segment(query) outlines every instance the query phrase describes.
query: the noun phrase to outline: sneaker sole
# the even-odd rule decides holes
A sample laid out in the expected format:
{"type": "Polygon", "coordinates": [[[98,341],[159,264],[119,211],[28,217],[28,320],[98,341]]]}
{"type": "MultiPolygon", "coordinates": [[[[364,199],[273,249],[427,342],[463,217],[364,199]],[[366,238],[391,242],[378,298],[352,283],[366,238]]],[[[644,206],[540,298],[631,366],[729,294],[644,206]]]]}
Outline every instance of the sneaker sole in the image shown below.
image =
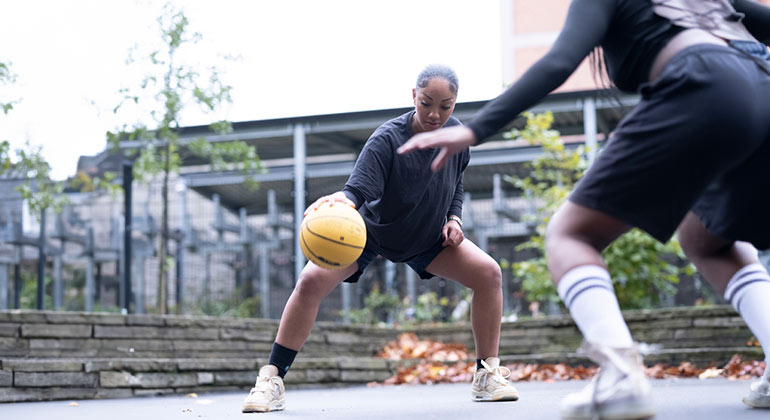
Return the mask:
{"type": "Polygon", "coordinates": [[[488,402],[511,401],[517,401],[519,398],[518,394],[510,393],[493,396],[491,394],[484,392],[472,392],[472,401],[479,402],[488,402]]]}
{"type": "MultiPolygon", "coordinates": [[[[601,407],[599,409],[598,418],[606,420],[636,420],[647,419],[655,416],[655,410],[652,404],[648,401],[633,402],[635,403],[623,402],[625,403],[601,407]]],[[[580,413],[562,411],[560,416],[564,419],[573,420],[592,420],[597,418],[593,413],[584,412],[580,413]]]]}
{"type": "Polygon", "coordinates": [[[765,409],[770,408],[770,399],[765,398],[760,401],[749,399],[751,398],[745,397],[741,399],[743,403],[750,407],[760,409],[765,409]]]}
{"type": "Polygon", "coordinates": [[[284,404],[282,400],[279,404],[269,406],[254,404],[244,404],[242,408],[242,413],[257,413],[284,410],[284,404]]]}

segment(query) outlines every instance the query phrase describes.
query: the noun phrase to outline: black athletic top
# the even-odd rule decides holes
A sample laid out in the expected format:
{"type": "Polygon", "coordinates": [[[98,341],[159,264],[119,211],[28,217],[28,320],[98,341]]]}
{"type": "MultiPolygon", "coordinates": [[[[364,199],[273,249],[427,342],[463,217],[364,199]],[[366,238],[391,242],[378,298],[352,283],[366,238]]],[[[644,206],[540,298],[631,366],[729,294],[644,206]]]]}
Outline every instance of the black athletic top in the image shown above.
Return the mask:
{"type": "MultiPolygon", "coordinates": [[[[659,51],[678,33],[684,29],[655,14],[650,0],[573,0],[570,5],[565,25],[549,52],[524,73],[516,83],[495,99],[487,104],[467,126],[474,132],[478,143],[482,142],[522,112],[537,103],[546,95],[564,83],[588,54],[597,46],[602,46],[610,78],[619,89],[630,92],[636,91],[642,83],[647,81],[650,68],[659,51]]],[[[732,0],[735,10],[746,15],[743,22],[746,27],[757,39],[766,44],[770,44],[770,8],[751,0],[732,0]]]]}
{"type": "MultiPolygon", "coordinates": [[[[462,216],[463,193],[463,173],[470,159],[470,153],[468,149],[452,157],[440,171],[435,173],[431,171],[430,164],[440,149],[423,150],[403,155],[396,154],[396,149],[414,135],[411,124],[414,110],[381,124],[368,139],[343,190],[350,199],[354,201],[366,224],[368,238],[373,240],[380,248],[383,256],[395,262],[405,261],[435,245],[442,237],[442,229],[449,215],[462,216]]],[[[458,119],[451,117],[444,126],[448,127],[461,124],[458,119]]]]}

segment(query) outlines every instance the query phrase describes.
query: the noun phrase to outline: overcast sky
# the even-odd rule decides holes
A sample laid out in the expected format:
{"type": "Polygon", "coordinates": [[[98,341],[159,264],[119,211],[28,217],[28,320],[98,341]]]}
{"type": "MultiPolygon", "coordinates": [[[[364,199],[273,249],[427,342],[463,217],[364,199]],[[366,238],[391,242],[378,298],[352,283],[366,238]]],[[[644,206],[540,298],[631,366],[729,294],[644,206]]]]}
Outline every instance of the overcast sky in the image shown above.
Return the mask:
{"type": "MultiPolygon", "coordinates": [[[[453,66],[460,79],[459,102],[490,99],[502,90],[499,0],[390,0],[372,1],[350,0],[209,0],[179,1],[190,21],[190,29],[202,33],[203,41],[196,46],[196,56],[203,66],[218,65],[223,79],[233,87],[233,102],[219,114],[207,116],[190,107],[182,116],[182,125],[198,125],[225,118],[232,122],[411,106],[411,91],[418,71],[427,64],[437,62],[453,66]],[[224,56],[239,56],[238,61],[224,60],[224,56]]],[[[111,113],[119,99],[118,90],[137,80],[148,71],[140,65],[126,65],[129,50],[138,43],[141,52],[160,47],[156,19],[164,2],[145,0],[0,0],[0,62],[10,63],[17,78],[15,85],[1,87],[0,102],[22,99],[8,116],[0,116],[0,140],[9,140],[15,149],[27,142],[41,146],[57,180],[74,175],[78,156],[96,154],[105,149],[105,131],[135,122],[136,116],[111,113]]]]}

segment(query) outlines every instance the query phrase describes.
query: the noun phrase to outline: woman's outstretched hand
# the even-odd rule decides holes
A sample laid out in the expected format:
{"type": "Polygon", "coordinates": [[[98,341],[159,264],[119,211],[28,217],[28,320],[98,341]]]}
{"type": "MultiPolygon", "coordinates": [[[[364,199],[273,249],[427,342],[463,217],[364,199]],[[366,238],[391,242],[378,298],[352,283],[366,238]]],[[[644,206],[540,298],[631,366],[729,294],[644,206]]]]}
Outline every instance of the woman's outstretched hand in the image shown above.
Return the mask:
{"type": "Polygon", "coordinates": [[[318,199],[305,210],[304,215],[305,217],[310,211],[318,209],[323,203],[329,203],[332,205],[339,203],[344,205],[348,205],[355,209],[355,203],[348,198],[341,190],[330,195],[323,196],[318,199]]]}
{"type": "Polygon", "coordinates": [[[408,153],[412,151],[440,147],[441,149],[439,153],[431,164],[431,168],[434,172],[440,170],[445,164],[450,157],[462,151],[467,147],[474,145],[476,141],[475,135],[471,129],[465,126],[453,126],[432,131],[420,133],[414,136],[400,147],[396,150],[400,154],[408,153]]]}

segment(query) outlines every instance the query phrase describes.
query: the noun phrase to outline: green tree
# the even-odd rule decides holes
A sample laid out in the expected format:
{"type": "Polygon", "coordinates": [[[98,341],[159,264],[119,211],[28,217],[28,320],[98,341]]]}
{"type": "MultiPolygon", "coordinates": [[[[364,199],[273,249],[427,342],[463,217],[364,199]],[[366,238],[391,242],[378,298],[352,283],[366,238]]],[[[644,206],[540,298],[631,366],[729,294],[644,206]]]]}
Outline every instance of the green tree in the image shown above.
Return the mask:
{"type": "MultiPolygon", "coordinates": [[[[0,86],[5,85],[13,84],[15,82],[16,76],[11,70],[10,65],[7,63],[0,62],[0,86]]],[[[4,98],[0,98],[0,108],[6,116],[12,109],[14,105],[19,101],[15,100],[11,100],[4,98]]]]}
{"type": "Polygon", "coordinates": [[[0,175],[6,173],[10,169],[11,165],[10,144],[7,140],[2,140],[4,141],[0,141],[0,175]]]}
{"type": "MultiPolygon", "coordinates": [[[[156,128],[151,130],[141,123],[134,124],[131,128],[125,127],[120,131],[107,133],[108,143],[118,150],[121,141],[137,141],[141,144],[134,162],[134,175],[137,180],[148,182],[158,176],[162,176],[161,197],[162,209],[159,253],[158,310],[160,314],[167,314],[168,272],[171,263],[168,250],[169,228],[168,198],[170,174],[178,172],[182,162],[179,139],[180,129],[179,119],[186,105],[197,104],[206,113],[216,111],[223,104],[231,101],[231,87],[221,81],[216,67],[204,69],[196,63],[185,62],[184,58],[192,55],[191,49],[201,38],[200,33],[191,33],[188,28],[189,22],[183,11],[167,3],[157,21],[162,41],[162,47],[149,53],[148,58],[151,69],[137,87],[120,90],[124,97],[116,108],[115,113],[129,103],[140,107],[140,114],[154,122],[156,128]]],[[[250,176],[262,170],[259,158],[254,148],[236,140],[225,144],[211,144],[202,138],[186,145],[190,151],[209,160],[213,170],[238,169],[250,176]]],[[[220,121],[209,125],[213,133],[227,134],[233,129],[228,121],[220,121]]]]}
{"type": "Polygon", "coordinates": [[[401,303],[400,299],[397,295],[386,292],[380,290],[379,284],[375,283],[369,295],[365,298],[364,305],[361,309],[351,310],[347,313],[352,323],[361,324],[373,325],[387,321],[389,314],[398,311],[401,303]]]}
{"type": "MultiPolygon", "coordinates": [[[[0,174],[3,174],[10,169],[11,164],[10,147],[10,143],[6,140],[0,141],[0,174]]],[[[15,76],[11,72],[8,64],[0,62],[0,85],[5,85],[13,83],[15,80],[15,76]]],[[[13,108],[13,102],[8,103],[0,102],[0,107],[6,116],[13,108]]],[[[1,98],[0,99],[5,100],[1,98]]]]}
{"type": "MultiPolygon", "coordinates": [[[[0,145],[0,159],[3,163],[0,175],[10,178],[24,180],[22,184],[16,186],[15,188],[28,205],[31,214],[39,220],[48,208],[53,208],[56,212],[60,212],[62,207],[69,201],[63,193],[64,183],[55,181],[50,178],[51,167],[42,155],[40,146],[33,146],[26,142],[26,148],[15,150],[16,159],[10,156],[8,142],[3,141],[0,145]]],[[[50,307],[49,296],[45,295],[46,286],[44,282],[50,278],[38,276],[37,287],[36,291],[40,290],[42,298],[33,300],[37,305],[38,310],[50,307]]],[[[44,236],[45,232],[42,222],[40,236],[44,236]]],[[[42,264],[44,258],[42,254],[38,263],[42,264]]],[[[28,287],[24,286],[28,293],[28,287]]]]}
{"type": "Polygon", "coordinates": [[[121,185],[115,182],[116,174],[108,171],[103,173],[102,177],[91,177],[84,171],[79,171],[69,182],[70,186],[84,193],[108,193],[113,198],[118,198],[118,195],[124,191],[121,185]]]}
{"type": "MultiPolygon", "coordinates": [[[[535,203],[536,210],[524,220],[534,226],[535,234],[519,246],[516,250],[533,250],[537,256],[530,259],[512,264],[514,275],[522,280],[522,288],[528,301],[560,301],[546,266],[545,247],[545,228],[550,218],[567,197],[588,166],[585,147],[567,148],[557,132],[551,129],[553,118],[551,112],[537,115],[525,114],[527,121],[525,128],[506,133],[507,137],[525,140],[531,144],[538,144],[543,148],[543,154],[532,162],[529,177],[505,177],[535,203]]],[[[658,303],[660,294],[675,294],[680,275],[694,275],[695,268],[686,262],[683,252],[675,238],[663,245],[639,229],[632,229],[609,246],[602,255],[609,269],[621,308],[645,308],[658,303]]]]}
{"type": "Polygon", "coordinates": [[[51,167],[42,154],[42,146],[34,146],[27,142],[25,148],[16,149],[16,160],[8,159],[8,173],[15,177],[26,181],[15,188],[27,202],[31,213],[38,217],[50,207],[58,213],[68,201],[63,192],[65,186],[64,182],[52,180],[50,175],[51,167]]]}

